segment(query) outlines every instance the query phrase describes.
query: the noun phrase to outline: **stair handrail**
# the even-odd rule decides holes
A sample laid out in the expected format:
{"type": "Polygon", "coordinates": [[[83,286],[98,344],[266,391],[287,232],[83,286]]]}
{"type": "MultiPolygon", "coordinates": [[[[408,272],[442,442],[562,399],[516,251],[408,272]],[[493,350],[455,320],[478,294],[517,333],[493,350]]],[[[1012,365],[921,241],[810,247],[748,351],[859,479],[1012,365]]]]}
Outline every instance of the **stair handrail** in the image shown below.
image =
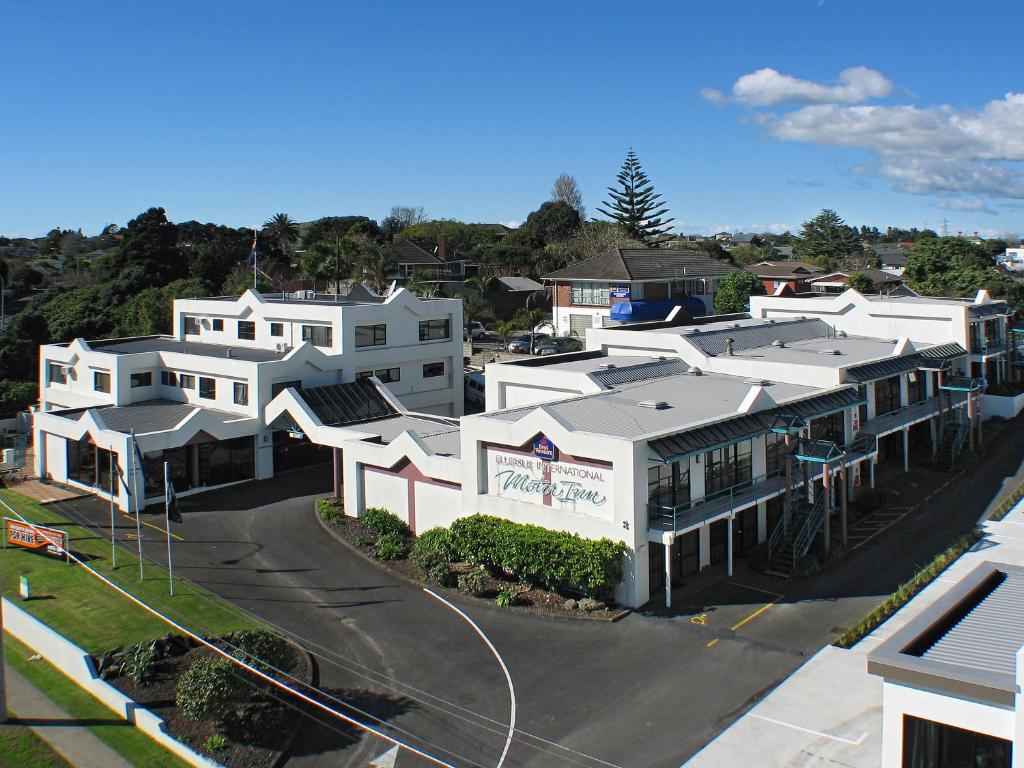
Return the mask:
{"type": "Polygon", "coordinates": [[[794,565],[806,554],[823,523],[824,491],[817,493],[817,498],[801,528],[793,540],[793,561],[794,565]]]}

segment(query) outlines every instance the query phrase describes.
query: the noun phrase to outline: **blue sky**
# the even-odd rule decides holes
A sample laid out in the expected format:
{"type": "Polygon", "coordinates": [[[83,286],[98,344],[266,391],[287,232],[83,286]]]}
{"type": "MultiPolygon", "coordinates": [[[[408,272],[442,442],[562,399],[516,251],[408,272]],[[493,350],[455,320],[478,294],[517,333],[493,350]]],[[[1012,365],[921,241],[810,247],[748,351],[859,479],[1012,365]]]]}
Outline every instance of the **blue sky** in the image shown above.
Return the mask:
{"type": "Polygon", "coordinates": [[[1024,18],[1020,2],[876,2],[872,0],[800,0],[633,3],[587,2],[173,2],[0,2],[3,119],[0,123],[0,234],[38,235],[55,226],[95,232],[108,221],[121,224],[150,205],[163,205],[171,218],[249,226],[283,210],[300,221],[337,213],[383,217],[393,204],[423,206],[431,216],[476,221],[519,221],[549,197],[551,182],[563,170],[578,177],[590,213],[603,200],[627,149],[633,147],[684,231],[794,229],[824,206],[836,209],[850,224],[948,227],[994,235],[1024,231],[1024,95],[1024,68],[1014,61],[1015,38],[1024,18]]]}

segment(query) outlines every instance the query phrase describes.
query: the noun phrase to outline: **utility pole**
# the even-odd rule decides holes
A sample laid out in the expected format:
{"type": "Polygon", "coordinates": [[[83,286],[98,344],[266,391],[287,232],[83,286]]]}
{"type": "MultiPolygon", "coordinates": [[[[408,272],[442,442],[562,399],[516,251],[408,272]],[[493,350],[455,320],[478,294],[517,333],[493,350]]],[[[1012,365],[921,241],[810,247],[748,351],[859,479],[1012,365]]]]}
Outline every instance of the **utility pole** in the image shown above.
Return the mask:
{"type": "Polygon", "coordinates": [[[2,579],[0,579],[0,724],[6,723],[8,719],[8,715],[6,693],[6,679],[4,645],[3,606],[3,596],[2,579]]]}

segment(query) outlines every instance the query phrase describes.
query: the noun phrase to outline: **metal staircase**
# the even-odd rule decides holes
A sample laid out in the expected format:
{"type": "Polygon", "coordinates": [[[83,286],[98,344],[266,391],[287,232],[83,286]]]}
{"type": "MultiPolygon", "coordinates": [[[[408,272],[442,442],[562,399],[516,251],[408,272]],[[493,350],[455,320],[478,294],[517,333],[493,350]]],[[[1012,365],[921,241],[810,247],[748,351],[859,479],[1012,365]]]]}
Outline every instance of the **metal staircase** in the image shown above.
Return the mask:
{"type": "Polygon", "coordinates": [[[968,435],[968,425],[966,420],[956,418],[943,423],[933,462],[935,467],[946,470],[953,469],[967,439],[968,435]]]}
{"type": "Polygon", "coordinates": [[[793,575],[799,563],[808,553],[824,522],[824,489],[818,488],[814,505],[801,504],[791,515],[784,514],[769,540],[769,559],[768,572],[788,577],[793,575]]]}

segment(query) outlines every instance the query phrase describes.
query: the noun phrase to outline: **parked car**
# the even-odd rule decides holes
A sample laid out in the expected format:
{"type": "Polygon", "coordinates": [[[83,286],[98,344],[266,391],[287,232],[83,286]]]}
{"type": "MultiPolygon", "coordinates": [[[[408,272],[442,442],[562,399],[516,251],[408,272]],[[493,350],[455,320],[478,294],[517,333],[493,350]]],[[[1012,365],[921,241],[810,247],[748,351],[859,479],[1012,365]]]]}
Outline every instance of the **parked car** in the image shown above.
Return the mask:
{"type": "Polygon", "coordinates": [[[484,374],[480,373],[470,373],[465,376],[464,396],[467,401],[479,404],[483,406],[485,402],[485,383],[484,374]]]}
{"type": "Polygon", "coordinates": [[[559,337],[552,338],[535,345],[534,354],[546,356],[549,355],[580,351],[582,348],[582,344],[578,339],[571,337],[559,337]]]}
{"type": "Polygon", "coordinates": [[[551,338],[549,335],[538,333],[525,333],[511,338],[506,348],[510,352],[524,353],[529,354],[531,351],[531,336],[534,348],[538,344],[551,338]]]}
{"type": "Polygon", "coordinates": [[[494,331],[486,331],[475,340],[482,343],[488,343],[501,344],[503,340],[500,334],[494,331]]]}
{"type": "Polygon", "coordinates": [[[466,326],[464,333],[464,340],[477,340],[488,331],[480,321],[470,321],[466,326]]]}

